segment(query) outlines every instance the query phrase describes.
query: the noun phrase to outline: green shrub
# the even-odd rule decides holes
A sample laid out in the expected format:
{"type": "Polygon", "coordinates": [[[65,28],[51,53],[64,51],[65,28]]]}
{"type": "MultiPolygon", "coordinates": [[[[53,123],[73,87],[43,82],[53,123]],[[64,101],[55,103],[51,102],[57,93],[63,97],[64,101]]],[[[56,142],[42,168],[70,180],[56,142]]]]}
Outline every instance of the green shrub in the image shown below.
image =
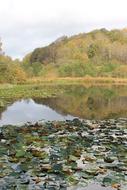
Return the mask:
{"type": "Polygon", "coordinates": [[[102,73],[109,73],[114,71],[118,66],[117,64],[111,63],[104,63],[106,64],[102,65],[101,70],[102,73]]]}
{"type": "Polygon", "coordinates": [[[59,67],[59,75],[63,77],[82,77],[87,75],[94,76],[96,75],[96,67],[93,65],[89,63],[85,64],[86,63],[76,62],[74,63],[68,64],[64,64],[59,67]]]}
{"type": "Polygon", "coordinates": [[[26,75],[24,71],[23,70],[20,65],[16,64],[8,63],[0,63],[0,83],[21,83],[25,81],[26,79],[26,75]]]}
{"type": "Polygon", "coordinates": [[[26,72],[29,77],[40,76],[42,75],[44,70],[44,66],[39,62],[35,62],[35,63],[30,64],[32,63],[23,63],[23,68],[25,72],[26,72]]]}

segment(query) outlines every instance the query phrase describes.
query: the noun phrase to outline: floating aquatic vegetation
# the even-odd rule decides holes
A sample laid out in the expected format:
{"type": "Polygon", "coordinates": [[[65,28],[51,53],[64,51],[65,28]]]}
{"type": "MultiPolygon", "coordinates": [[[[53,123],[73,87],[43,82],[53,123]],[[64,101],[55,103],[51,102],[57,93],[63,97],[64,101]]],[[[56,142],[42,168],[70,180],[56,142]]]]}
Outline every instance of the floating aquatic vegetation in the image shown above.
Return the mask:
{"type": "Polygon", "coordinates": [[[61,121],[47,122],[40,124],[27,124],[21,127],[11,126],[2,126],[0,134],[0,189],[12,189],[10,190],[16,189],[20,190],[25,189],[56,189],[66,189],[70,186],[79,185],[84,187],[93,182],[99,183],[103,186],[107,187],[108,186],[118,189],[126,189],[127,185],[127,128],[126,130],[127,123],[127,119],[109,120],[98,121],[88,120],[81,121],[75,118],[73,121],[61,121]]]}

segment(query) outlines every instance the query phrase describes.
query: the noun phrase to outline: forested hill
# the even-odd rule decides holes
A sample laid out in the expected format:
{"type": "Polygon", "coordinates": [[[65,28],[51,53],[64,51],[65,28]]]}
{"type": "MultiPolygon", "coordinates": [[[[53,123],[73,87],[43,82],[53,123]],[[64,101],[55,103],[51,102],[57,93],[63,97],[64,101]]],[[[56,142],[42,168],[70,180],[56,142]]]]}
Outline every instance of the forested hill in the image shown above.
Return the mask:
{"type": "Polygon", "coordinates": [[[126,69],[127,61],[127,29],[117,30],[113,30],[109,31],[105,29],[101,29],[99,30],[95,30],[91,32],[87,33],[83,33],[70,37],[64,36],[56,40],[56,41],[45,47],[35,49],[32,53],[26,56],[23,61],[24,63],[29,62],[30,67],[26,64],[25,67],[29,73],[29,69],[35,73],[35,75],[47,75],[47,71],[50,75],[69,76],[83,76],[87,75],[94,76],[104,76],[123,77],[127,77],[127,67],[126,69]]]}
{"type": "Polygon", "coordinates": [[[127,29],[117,30],[113,30],[109,31],[105,29],[101,29],[99,30],[95,30],[91,32],[87,33],[83,33],[70,37],[64,36],[56,40],[56,41],[45,47],[35,49],[35,50],[24,57],[22,61],[17,60],[13,60],[9,57],[4,55],[1,48],[2,44],[0,42],[0,83],[8,82],[6,83],[15,82],[21,82],[26,80],[32,77],[45,77],[49,78],[58,77],[84,77],[88,76],[95,77],[106,77],[123,78],[127,78],[127,29]],[[8,72],[8,77],[6,76],[8,72]]]}
{"type": "Polygon", "coordinates": [[[31,63],[38,62],[45,64],[51,63],[52,64],[58,64],[76,61],[76,60],[81,61],[85,63],[92,60],[95,64],[98,63],[102,62],[104,60],[113,60],[117,61],[121,63],[127,63],[127,31],[126,29],[122,30],[115,30],[109,31],[105,29],[100,29],[102,30],[96,30],[89,33],[85,33],[73,36],[69,38],[66,36],[64,36],[60,38],[53,43],[46,47],[40,48],[35,49],[32,54],[30,59],[31,63]]]}

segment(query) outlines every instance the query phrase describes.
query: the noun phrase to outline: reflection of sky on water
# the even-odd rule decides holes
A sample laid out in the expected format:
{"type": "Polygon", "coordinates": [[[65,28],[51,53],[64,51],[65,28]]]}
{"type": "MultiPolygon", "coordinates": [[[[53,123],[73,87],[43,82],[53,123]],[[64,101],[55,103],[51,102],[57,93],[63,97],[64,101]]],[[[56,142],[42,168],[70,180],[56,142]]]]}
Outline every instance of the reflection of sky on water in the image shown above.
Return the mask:
{"type": "Polygon", "coordinates": [[[52,109],[47,106],[46,106],[42,104],[36,104],[34,100],[30,99],[31,100],[24,100],[18,101],[14,103],[10,106],[7,107],[6,111],[3,112],[1,116],[0,125],[0,126],[8,124],[20,124],[28,122],[36,122],[42,120],[46,120],[44,121],[51,120],[60,120],[73,119],[73,117],[69,115],[66,115],[66,116],[59,113],[58,113],[52,109]]]}

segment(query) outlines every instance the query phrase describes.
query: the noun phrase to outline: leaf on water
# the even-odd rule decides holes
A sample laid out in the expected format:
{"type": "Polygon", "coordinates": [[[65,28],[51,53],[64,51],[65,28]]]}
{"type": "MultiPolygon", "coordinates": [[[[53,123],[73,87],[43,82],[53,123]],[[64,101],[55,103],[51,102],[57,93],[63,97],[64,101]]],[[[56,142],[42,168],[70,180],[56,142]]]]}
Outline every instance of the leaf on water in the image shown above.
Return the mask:
{"type": "Polygon", "coordinates": [[[15,155],[17,158],[24,157],[26,153],[26,151],[24,150],[17,150],[16,155],[15,155]]]}

